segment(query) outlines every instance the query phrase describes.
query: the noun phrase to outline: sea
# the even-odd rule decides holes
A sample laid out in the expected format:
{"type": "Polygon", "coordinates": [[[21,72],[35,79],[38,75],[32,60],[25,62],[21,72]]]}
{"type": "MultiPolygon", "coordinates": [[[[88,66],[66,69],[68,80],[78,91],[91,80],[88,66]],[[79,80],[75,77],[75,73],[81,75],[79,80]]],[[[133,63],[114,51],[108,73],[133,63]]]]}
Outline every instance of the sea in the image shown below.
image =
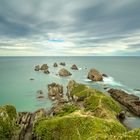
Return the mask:
{"type": "MultiPolygon", "coordinates": [[[[85,84],[89,86],[100,90],[107,94],[103,87],[110,87],[114,88],[121,89],[131,94],[136,95],[140,97],[140,91],[135,89],[140,89],[140,57],[130,57],[114,56],[107,57],[103,56],[97,57],[88,56],[90,57],[76,56],[68,56],[64,57],[56,56],[55,57],[51,56],[44,56],[40,57],[38,56],[34,57],[30,56],[31,57],[0,57],[0,105],[10,104],[14,105],[19,112],[24,111],[28,111],[33,112],[41,108],[50,109],[54,102],[49,100],[48,95],[48,91],[47,86],[53,82],[64,85],[64,94],[67,90],[66,87],[70,80],[74,80],[77,82],[85,84]],[[103,73],[108,75],[108,77],[104,77],[103,82],[93,82],[87,79],[87,74],[92,67],[103,73]],[[43,64],[48,64],[49,68],[50,74],[45,74],[40,71],[34,71],[34,67],[37,65],[41,65],[43,64]],[[72,75],[68,77],[60,77],[57,75],[59,70],[63,67],[70,71],[72,75]],[[45,98],[38,98],[38,91],[42,89],[45,98]],[[61,62],[65,62],[66,66],[57,65],[59,67],[52,67],[55,62],[59,64],[61,62]],[[70,69],[73,64],[77,65],[79,69],[78,71],[70,69]],[[33,80],[29,80],[32,78],[33,80]]],[[[134,116],[133,117],[129,117],[125,119],[125,124],[131,128],[140,127],[140,119],[134,116]]]]}

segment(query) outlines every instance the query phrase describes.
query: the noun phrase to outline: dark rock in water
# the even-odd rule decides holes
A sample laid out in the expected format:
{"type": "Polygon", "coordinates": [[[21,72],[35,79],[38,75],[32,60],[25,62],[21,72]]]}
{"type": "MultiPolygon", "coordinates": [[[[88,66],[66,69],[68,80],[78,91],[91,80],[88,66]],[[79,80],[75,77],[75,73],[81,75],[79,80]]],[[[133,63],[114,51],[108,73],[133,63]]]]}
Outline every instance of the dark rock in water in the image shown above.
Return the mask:
{"type": "Polygon", "coordinates": [[[140,91],[140,89],[134,89],[134,91],[140,91]]]}
{"type": "Polygon", "coordinates": [[[30,78],[30,80],[34,80],[34,78],[30,78]]]}
{"type": "Polygon", "coordinates": [[[125,119],[125,113],[126,115],[125,111],[121,111],[120,114],[117,115],[117,118],[121,121],[125,119]]]}
{"type": "Polygon", "coordinates": [[[53,100],[57,99],[60,100],[63,96],[63,86],[55,83],[52,83],[48,85],[48,93],[49,97],[53,100]]]}
{"type": "Polygon", "coordinates": [[[43,91],[42,90],[38,90],[37,93],[38,94],[43,94],[43,91]]]}
{"type": "Polygon", "coordinates": [[[44,72],[45,74],[49,74],[50,73],[48,69],[45,69],[44,72]]]}
{"type": "Polygon", "coordinates": [[[63,76],[63,77],[72,75],[69,71],[64,68],[62,68],[59,72],[59,76],[63,76]]]}
{"type": "Polygon", "coordinates": [[[40,69],[41,70],[45,70],[49,68],[47,64],[43,64],[40,69]]]}
{"type": "Polygon", "coordinates": [[[40,70],[40,66],[38,65],[34,67],[36,68],[33,70],[38,71],[40,70]]]}
{"type": "Polygon", "coordinates": [[[36,98],[40,99],[45,98],[43,95],[40,95],[36,98]]]}
{"type": "Polygon", "coordinates": [[[101,73],[95,69],[91,69],[88,74],[87,78],[93,81],[103,81],[103,78],[101,73]]]}
{"type": "Polygon", "coordinates": [[[53,67],[54,65],[54,67],[58,67],[57,63],[54,63],[53,67]]]}
{"type": "Polygon", "coordinates": [[[60,65],[65,66],[66,65],[65,62],[60,62],[60,65]]]}
{"type": "Polygon", "coordinates": [[[108,77],[108,75],[106,74],[102,74],[103,77],[108,77]]]}
{"type": "Polygon", "coordinates": [[[71,69],[76,70],[78,70],[78,68],[75,64],[73,65],[72,65],[71,69]]]}
{"type": "Polygon", "coordinates": [[[129,94],[121,90],[115,89],[112,89],[108,90],[108,91],[115,100],[116,100],[126,107],[128,110],[136,115],[140,116],[140,102],[139,97],[135,96],[136,95],[129,94]]]}

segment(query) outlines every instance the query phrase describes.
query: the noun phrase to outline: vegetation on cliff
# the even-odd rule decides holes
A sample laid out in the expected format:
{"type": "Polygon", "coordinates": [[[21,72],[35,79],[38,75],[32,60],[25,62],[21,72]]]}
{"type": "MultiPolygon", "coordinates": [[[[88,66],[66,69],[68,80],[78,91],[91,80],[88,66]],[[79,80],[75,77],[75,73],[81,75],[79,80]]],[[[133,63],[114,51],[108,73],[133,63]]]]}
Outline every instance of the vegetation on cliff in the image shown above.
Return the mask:
{"type": "Polygon", "coordinates": [[[6,105],[4,106],[0,106],[0,139],[3,140],[10,140],[14,135],[15,131],[17,128],[16,121],[17,117],[17,113],[15,107],[11,105],[6,105]]]}

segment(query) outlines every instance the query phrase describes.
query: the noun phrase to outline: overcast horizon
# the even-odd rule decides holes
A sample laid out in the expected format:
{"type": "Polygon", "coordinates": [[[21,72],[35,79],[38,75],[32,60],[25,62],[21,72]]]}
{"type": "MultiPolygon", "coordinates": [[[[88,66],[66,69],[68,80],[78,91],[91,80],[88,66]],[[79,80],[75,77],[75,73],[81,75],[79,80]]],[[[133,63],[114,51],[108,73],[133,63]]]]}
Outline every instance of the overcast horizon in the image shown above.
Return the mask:
{"type": "Polygon", "coordinates": [[[133,1],[127,0],[120,0],[116,1],[110,0],[88,0],[84,1],[80,0],[26,0],[0,0],[0,56],[140,56],[140,0],[134,0],[133,1]]]}

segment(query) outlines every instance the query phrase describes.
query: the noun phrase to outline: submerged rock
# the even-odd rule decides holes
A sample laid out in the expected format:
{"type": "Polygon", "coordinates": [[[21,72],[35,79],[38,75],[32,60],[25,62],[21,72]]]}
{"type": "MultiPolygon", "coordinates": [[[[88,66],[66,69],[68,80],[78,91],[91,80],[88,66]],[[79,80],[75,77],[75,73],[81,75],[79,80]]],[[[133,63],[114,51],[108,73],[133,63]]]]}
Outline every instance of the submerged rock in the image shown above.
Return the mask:
{"type": "Polygon", "coordinates": [[[55,62],[53,66],[56,67],[58,67],[58,64],[55,62]]]}
{"type": "Polygon", "coordinates": [[[34,67],[36,68],[33,70],[38,71],[40,70],[40,66],[38,65],[34,67]]]}
{"type": "Polygon", "coordinates": [[[44,72],[45,74],[49,74],[50,73],[48,69],[45,69],[44,72]]]}
{"type": "Polygon", "coordinates": [[[59,71],[59,76],[63,76],[63,77],[72,75],[67,69],[63,68],[59,71]]]}
{"type": "Polygon", "coordinates": [[[102,74],[103,77],[108,77],[108,75],[106,74],[102,74]]]}
{"type": "Polygon", "coordinates": [[[63,96],[63,86],[55,83],[50,83],[52,84],[48,84],[48,96],[53,100],[57,99],[60,100],[63,96]]]}
{"type": "Polygon", "coordinates": [[[60,62],[60,65],[65,66],[66,65],[65,62],[60,62]]]}
{"type": "Polygon", "coordinates": [[[41,70],[45,70],[49,68],[47,64],[43,64],[40,69],[41,70]]]}
{"type": "Polygon", "coordinates": [[[78,68],[75,64],[73,65],[72,65],[71,69],[76,70],[78,70],[78,68]]]}
{"type": "Polygon", "coordinates": [[[95,69],[91,69],[88,74],[87,78],[93,81],[103,81],[103,78],[101,73],[95,69]]]}
{"type": "Polygon", "coordinates": [[[121,90],[115,89],[112,89],[108,90],[108,91],[115,100],[116,100],[126,107],[127,107],[127,109],[131,112],[132,112],[136,115],[140,116],[140,102],[139,97],[136,96],[132,94],[129,94],[121,90]]]}

